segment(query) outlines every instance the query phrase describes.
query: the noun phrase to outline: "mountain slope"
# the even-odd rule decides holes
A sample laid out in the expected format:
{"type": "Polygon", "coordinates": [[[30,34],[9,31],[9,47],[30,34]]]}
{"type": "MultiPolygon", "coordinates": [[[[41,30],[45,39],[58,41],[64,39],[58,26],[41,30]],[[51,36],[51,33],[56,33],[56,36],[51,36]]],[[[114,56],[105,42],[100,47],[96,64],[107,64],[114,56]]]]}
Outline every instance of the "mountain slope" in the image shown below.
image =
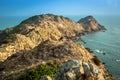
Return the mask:
{"type": "Polygon", "coordinates": [[[0,43],[1,47],[0,48],[0,52],[1,56],[0,57],[0,61],[7,59],[8,56],[10,56],[15,53],[21,50],[31,50],[29,49],[33,48],[39,44],[43,41],[47,40],[48,39],[52,39],[57,40],[62,37],[68,37],[68,38],[76,35],[76,33],[78,33],[82,31],[83,29],[81,25],[67,18],[61,17],[63,16],[58,16],[50,14],[44,14],[46,15],[42,15],[34,16],[20,23],[19,25],[12,28],[9,28],[5,30],[0,33],[0,43]]]}
{"type": "Polygon", "coordinates": [[[96,67],[101,70],[101,74],[104,75],[101,77],[107,78],[105,79],[111,80],[111,78],[109,74],[102,63],[98,58],[88,51],[82,46],[75,44],[73,41],[69,40],[53,41],[55,40],[50,41],[49,40],[42,42],[42,43],[33,49],[28,51],[23,51],[17,52],[17,53],[13,55],[2,63],[0,65],[0,72],[1,80],[7,79],[5,80],[12,79],[16,79],[16,77],[20,76],[21,71],[23,71],[30,68],[33,68],[39,65],[44,64],[51,61],[57,61],[57,63],[63,63],[67,61],[68,60],[75,59],[79,59],[77,60],[81,59],[85,61],[85,62],[89,64],[93,64],[93,67],[96,67]]]}

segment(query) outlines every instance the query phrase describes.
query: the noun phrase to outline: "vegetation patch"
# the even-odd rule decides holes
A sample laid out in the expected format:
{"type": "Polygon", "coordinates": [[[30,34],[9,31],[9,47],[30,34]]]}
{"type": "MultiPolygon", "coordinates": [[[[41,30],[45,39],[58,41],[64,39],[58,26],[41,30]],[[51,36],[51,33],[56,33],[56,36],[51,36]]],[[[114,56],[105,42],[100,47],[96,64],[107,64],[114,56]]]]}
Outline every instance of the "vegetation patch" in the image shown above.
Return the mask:
{"type": "Polygon", "coordinates": [[[46,64],[39,65],[38,67],[30,69],[25,70],[22,74],[17,80],[40,80],[42,76],[47,75],[48,75],[53,78],[55,77],[56,72],[57,72],[60,65],[60,64],[55,61],[54,62],[50,62],[46,64]]]}

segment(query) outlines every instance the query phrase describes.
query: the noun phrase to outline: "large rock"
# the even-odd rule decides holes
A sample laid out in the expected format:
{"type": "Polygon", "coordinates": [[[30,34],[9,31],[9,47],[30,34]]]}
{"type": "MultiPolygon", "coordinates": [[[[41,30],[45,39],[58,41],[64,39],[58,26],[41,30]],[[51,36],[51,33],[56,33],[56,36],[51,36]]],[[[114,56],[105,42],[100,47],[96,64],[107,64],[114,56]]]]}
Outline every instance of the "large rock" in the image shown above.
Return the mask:
{"type": "Polygon", "coordinates": [[[66,62],[66,63],[62,65],[56,75],[55,80],[109,80],[111,79],[107,79],[107,77],[103,74],[102,70],[93,64],[86,62],[85,61],[81,59],[82,60],[70,60],[66,62]]]}
{"type": "Polygon", "coordinates": [[[46,76],[42,76],[40,80],[51,80],[53,79],[49,76],[45,75],[46,76]]]}

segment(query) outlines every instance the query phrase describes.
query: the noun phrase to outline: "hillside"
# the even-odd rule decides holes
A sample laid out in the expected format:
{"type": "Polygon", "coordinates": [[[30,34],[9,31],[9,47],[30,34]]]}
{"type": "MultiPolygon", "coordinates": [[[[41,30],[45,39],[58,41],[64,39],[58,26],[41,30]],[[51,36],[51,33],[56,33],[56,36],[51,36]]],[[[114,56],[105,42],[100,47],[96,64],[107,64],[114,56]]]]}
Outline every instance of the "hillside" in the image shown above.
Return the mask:
{"type": "MultiPolygon", "coordinates": [[[[80,59],[84,61],[88,64],[92,64],[93,68],[100,69],[100,73],[100,77],[94,75],[93,78],[94,80],[97,78],[100,80],[101,75],[105,80],[112,80],[111,76],[107,71],[101,61],[88,50],[86,49],[82,46],[75,43],[74,41],[78,39],[81,35],[95,31],[97,31],[105,29],[105,28],[98,23],[95,19],[91,21],[88,22],[93,23],[95,23],[94,22],[99,25],[92,25],[88,23],[87,25],[86,21],[89,19],[93,19],[93,17],[87,18],[82,19],[77,23],[73,21],[68,18],[62,17],[64,16],[59,16],[51,14],[45,14],[43,15],[39,15],[31,17],[28,19],[23,21],[18,25],[12,28],[9,28],[4,30],[0,32],[0,61],[2,61],[0,64],[0,74],[1,80],[7,80],[16,79],[21,76],[21,72],[23,72],[27,69],[35,68],[36,67],[40,65],[45,64],[52,61],[56,61],[59,65],[59,63],[62,64],[69,60],[74,60],[72,59],[78,60],[80,59]],[[87,30],[85,25],[89,26],[91,29],[92,30],[87,30]]],[[[95,71],[96,74],[99,74],[98,72],[95,71]]],[[[84,73],[82,74],[86,75],[88,74],[84,73]]],[[[93,75],[89,76],[92,77],[92,76],[93,75]]]]}
{"type": "Polygon", "coordinates": [[[48,62],[56,61],[58,64],[61,63],[63,64],[64,63],[69,60],[75,59],[77,60],[81,59],[85,61],[88,64],[92,64],[94,69],[95,66],[95,68],[100,69],[100,73],[96,73],[102,75],[100,76],[94,77],[99,79],[97,80],[99,80],[100,77],[104,77],[105,79],[106,80],[111,80],[111,77],[100,60],[90,52],[87,50],[82,46],[75,44],[73,41],[69,40],[65,41],[67,40],[55,41],[54,40],[50,41],[48,40],[43,42],[42,43],[33,49],[28,51],[20,51],[16,53],[2,63],[0,65],[0,75],[2,80],[6,79],[7,80],[16,79],[16,77],[18,77],[22,75],[23,74],[19,74],[23,71],[27,69],[33,68],[40,65],[45,64],[48,62]]]}
{"type": "Polygon", "coordinates": [[[10,56],[15,53],[20,51],[21,50],[29,50],[33,48],[39,44],[43,41],[47,40],[48,39],[52,39],[57,40],[61,38],[61,37],[65,37],[68,38],[72,37],[76,35],[76,33],[82,32],[83,28],[80,24],[76,23],[73,21],[67,18],[61,17],[63,16],[58,16],[50,14],[46,14],[44,15],[40,15],[34,16],[20,23],[19,25],[12,28],[9,28],[0,32],[0,52],[2,56],[0,56],[0,61],[7,59],[8,56],[10,56]]]}
{"type": "Polygon", "coordinates": [[[0,61],[3,61],[13,54],[20,51],[21,50],[28,50],[32,49],[43,41],[47,40],[48,39],[52,39],[57,40],[64,37],[74,39],[75,37],[75,39],[86,33],[88,33],[87,31],[89,30],[83,25],[88,25],[89,28],[89,24],[91,29],[89,32],[101,30],[103,29],[103,25],[102,27],[93,17],[85,18],[82,19],[77,23],[73,21],[68,18],[61,16],[59,16],[51,14],[45,14],[43,15],[39,15],[31,17],[28,19],[23,21],[18,25],[12,28],[9,28],[4,30],[0,32],[0,61]],[[87,20],[91,18],[94,20],[88,22],[94,23],[95,21],[97,25],[91,25],[89,23],[87,24],[86,21],[89,21],[87,20]],[[92,27],[96,27],[96,28],[92,30],[92,27]],[[98,25],[99,24],[99,27],[98,25]]]}

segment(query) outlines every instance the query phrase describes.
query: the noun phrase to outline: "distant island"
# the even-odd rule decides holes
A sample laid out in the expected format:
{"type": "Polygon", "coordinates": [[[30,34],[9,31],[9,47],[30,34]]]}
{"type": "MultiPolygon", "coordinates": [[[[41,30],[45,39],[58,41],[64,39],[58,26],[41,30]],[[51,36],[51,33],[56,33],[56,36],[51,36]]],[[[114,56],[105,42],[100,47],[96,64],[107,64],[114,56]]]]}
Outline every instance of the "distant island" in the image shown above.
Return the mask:
{"type": "Polygon", "coordinates": [[[76,44],[76,41],[82,37],[84,35],[93,32],[101,31],[102,30],[106,30],[106,28],[97,22],[97,20],[92,16],[88,16],[79,20],[78,22],[74,22],[74,21],[66,17],[50,14],[43,14],[41,15],[37,15],[29,18],[23,21],[18,25],[14,27],[5,29],[0,31],[0,76],[1,80],[113,80],[113,79],[110,73],[105,68],[103,63],[88,49],[84,48],[84,46],[76,44]]]}

